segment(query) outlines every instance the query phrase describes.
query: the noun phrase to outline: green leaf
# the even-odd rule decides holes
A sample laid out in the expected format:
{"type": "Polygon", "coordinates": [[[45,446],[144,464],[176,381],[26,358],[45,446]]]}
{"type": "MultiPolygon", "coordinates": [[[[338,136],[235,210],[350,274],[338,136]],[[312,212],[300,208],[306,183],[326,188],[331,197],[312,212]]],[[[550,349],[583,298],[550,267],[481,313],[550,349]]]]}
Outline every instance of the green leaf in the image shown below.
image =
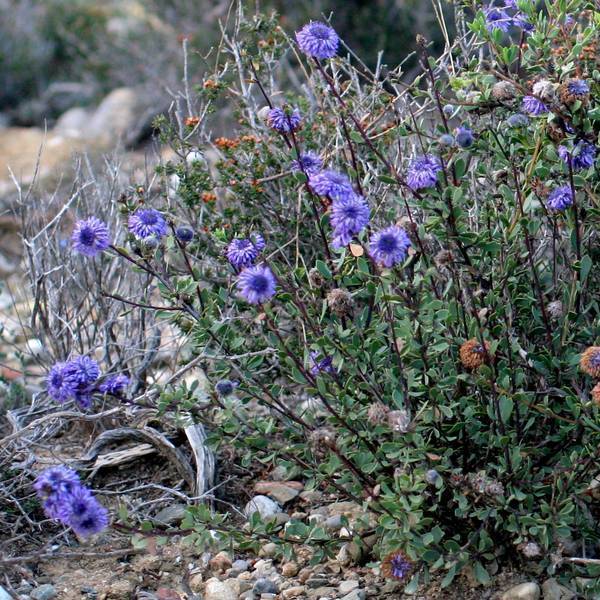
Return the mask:
{"type": "Polygon", "coordinates": [[[505,396],[501,396],[499,400],[500,414],[502,422],[507,423],[512,413],[514,406],[514,402],[512,399],[505,396]]]}
{"type": "Polygon", "coordinates": [[[483,585],[488,585],[491,580],[489,575],[487,571],[478,560],[474,565],[474,573],[477,581],[483,585]]]}

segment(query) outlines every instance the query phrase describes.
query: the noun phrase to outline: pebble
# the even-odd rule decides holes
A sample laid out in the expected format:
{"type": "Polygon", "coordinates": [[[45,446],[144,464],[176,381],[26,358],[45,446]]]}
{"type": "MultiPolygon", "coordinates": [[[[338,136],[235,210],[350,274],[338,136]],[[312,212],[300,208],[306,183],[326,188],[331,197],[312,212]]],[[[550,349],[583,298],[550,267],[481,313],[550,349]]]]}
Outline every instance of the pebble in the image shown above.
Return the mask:
{"type": "Polygon", "coordinates": [[[343,596],[342,600],[365,600],[366,596],[366,592],[364,590],[360,589],[355,589],[348,594],[344,596],[343,596]]]}
{"type": "Polygon", "coordinates": [[[263,545],[259,550],[259,556],[269,558],[274,557],[277,551],[277,546],[274,542],[270,542],[263,545]]]}
{"type": "Polygon", "coordinates": [[[222,572],[228,569],[232,566],[232,561],[230,556],[227,552],[221,551],[212,558],[209,562],[210,567],[213,571],[222,572]]]}
{"type": "Polygon", "coordinates": [[[57,592],[53,585],[49,584],[45,584],[38,587],[30,593],[32,600],[50,600],[57,596],[57,592]]]}
{"type": "Polygon", "coordinates": [[[238,595],[229,586],[215,578],[208,580],[206,584],[204,596],[204,600],[238,600],[238,595]]]}
{"type": "Polygon", "coordinates": [[[336,594],[336,588],[326,586],[308,590],[308,598],[318,598],[320,599],[324,597],[328,597],[336,594]]]}
{"type": "Polygon", "coordinates": [[[336,531],[342,528],[342,515],[335,515],[326,519],[325,524],[325,528],[331,531],[336,531]]]}
{"type": "Polygon", "coordinates": [[[277,594],[279,591],[279,587],[272,581],[266,578],[259,578],[255,583],[253,587],[253,592],[258,595],[259,594],[269,593],[270,594],[277,594]]]}
{"type": "Polygon", "coordinates": [[[246,560],[240,559],[238,559],[233,562],[231,566],[232,574],[234,573],[239,574],[248,571],[249,567],[249,562],[246,560]]]}
{"type": "Polygon", "coordinates": [[[339,585],[339,592],[343,594],[346,594],[359,587],[359,582],[355,580],[345,580],[347,581],[342,581],[339,585]]]}
{"type": "Polygon", "coordinates": [[[503,593],[500,600],[539,600],[540,596],[540,588],[536,582],[528,582],[513,587],[503,593]]]}
{"type": "Polygon", "coordinates": [[[5,589],[1,586],[0,587],[0,600],[12,600],[12,598],[5,589]]]}
{"type": "Polygon", "coordinates": [[[190,587],[194,593],[201,591],[204,583],[203,573],[195,573],[190,579],[189,583],[190,587]]]}
{"type": "Polygon", "coordinates": [[[293,562],[289,562],[284,564],[283,564],[281,572],[284,577],[293,577],[297,575],[299,570],[299,565],[293,562]]]}
{"type": "Polygon", "coordinates": [[[299,482],[291,481],[285,483],[273,481],[274,482],[257,482],[254,487],[255,491],[259,494],[268,496],[276,500],[281,506],[291,501],[297,497],[303,489],[303,485],[299,482]]]}
{"type": "Polygon", "coordinates": [[[305,586],[295,586],[287,589],[283,591],[281,595],[284,600],[288,600],[289,599],[302,597],[305,593],[305,586]]]}
{"type": "Polygon", "coordinates": [[[308,588],[315,588],[327,586],[330,582],[329,578],[325,576],[321,576],[317,575],[318,576],[313,576],[307,579],[305,583],[308,588]]]}
{"type": "Polygon", "coordinates": [[[179,504],[173,504],[175,505],[168,506],[160,510],[156,515],[153,520],[156,524],[163,525],[179,524],[184,518],[186,514],[187,505],[179,504]]]}

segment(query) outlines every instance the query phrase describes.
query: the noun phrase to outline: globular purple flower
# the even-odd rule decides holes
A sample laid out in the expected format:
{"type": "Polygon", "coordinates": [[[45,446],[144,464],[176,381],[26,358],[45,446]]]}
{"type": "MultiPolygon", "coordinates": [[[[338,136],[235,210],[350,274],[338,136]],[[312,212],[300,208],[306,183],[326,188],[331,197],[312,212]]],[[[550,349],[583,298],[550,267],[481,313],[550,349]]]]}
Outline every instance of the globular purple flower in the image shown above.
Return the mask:
{"type": "Polygon", "coordinates": [[[262,250],[265,246],[264,240],[260,234],[253,234],[250,239],[233,239],[227,247],[226,254],[229,261],[236,269],[240,269],[252,265],[262,250]]]}
{"type": "Polygon", "coordinates": [[[93,257],[107,249],[110,244],[110,237],[108,228],[106,224],[95,217],[90,217],[86,219],[78,221],[76,224],[71,237],[72,245],[74,250],[86,256],[93,257]]]}
{"type": "Polygon", "coordinates": [[[53,494],[61,494],[70,493],[76,487],[80,485],[80,480],[78,475],[74,470],[62,465],[46,469],[38,475],[33,485],[34,489],[41,498],[45,498],[53,494]]]}
{"type": "Polygon", "coordinates": [[[590,88],[587,81],[579,79],[572,79],[568,81],[566,86],[569,93],[570,94],[576,97],[583,97],[590,93],[590,88]]]}
{"type": "Polygon", "coordinates": [[[319,359],[319,352],[311,352],[310,357],[312,365],[310,369],[311,374],[315,376],[321,373],[334,373],[335,371],[333,364],[333,357],[329,356],[319,359]]]}
{"type": "Polygon", "coordinates": [[[382,561],[382,572],[385,577],[401,580],[405,579],[411,571],[413,566],[410,560],[401,552],[397,551],[390,554],[382,561]]]}
{"type": "Polygon", "coordinates": [[[577,171],[590,168],[594,165],[597,149],[594,145],[584,140],[580,140],[571,151],[565,146],[561,145],[558,149],[558,153],[564,162],[568,164],[570,159],[573,170],[577,171]]]}
{"type": "Polygon", "coordinates": [[[292,171],[300,171],[306,173],[306,175],[311,176],[317,174],[322,169],[323,163],[321,158],[315,153],[310,151],[299,155],[299,159],[292,161],[292,171]]]}
{"type": "Polygon", "coordinates": [[[295,34],[296,40],[302,52],[309,56],[322,60],[332,58],[337,52],[339,41],[339,36],[333,28],[322,22],[311,21],[303,27],[295,34]]]}
{"type": "Polygon", "coordinates": [[[355,195],[352,185],[347,175],[331,170],[324,170],[310,177],[308,182],[310,187],[313,192],[321,196],[327,196],[333,200],[343,200],[355,195]]]}
{"type": "Polygon", "coordinates": [[[548,198],[547,203],[548,208],[555,211],[563,211],[573,204],[573,196],[571,188],[568,184],[557,188],[551,192],[548,198]]]}
{"type": "Polygon", "coordinates": [[[509,127],[526,127],[529,123],[529,118],[525,115],[521,113],[517,113],[508,117],[506,121],[509,127]]]}
{"type": "Polygon", "coordinates": [[[403,228],[394,225],[372,235],[369,246],[370,254],[376,262],[388,268],[402,262],[406,259],[411,242],[406,232],[403,228]]]}
{"type": "Polygon", "coordinates": [[[147,238],[152,238],[161,239],[167,232],[167,224],[162,214],[154,208],[140,208],[131,215],[128,220],[128,227],[130,232],[139,240],[144,240],[147,238]]]}
{"type": "Polygon", "coordinates": [[[68,525],[80,536],[85,537],[99,533],[107,527],[109,522],[108,511],[99,503],[90,490],[80,485],[62,500],[58,514],[58,518],[64,523],[68,525]]]}
{"type": "Polygon", "coordinates": [[[123,374],[119,374],[107,377],[98,387],[99,391],[103,393],[117,396],[121,394],[125,389],[129,385],[130,381],[129,377],[123,374]]]}
{"type": "Polygon", "coordinates": [[[486,28],[490,33],[497,29],[506,32],[507,32],[512,24],[512,19],[506,11],[496,7],[490,7],[484,10],[484,14],[486,22],[486,28]]]}
{"type": "Polygon", "coordinates": [[[222,397],[226,397],[232,394],[235,389],[239,384],[238,382],[229,380],[227,379],[223,379],[218,381],[215,385],[215,389],[218,395],[222,397]]]}
{"type": "Polygon", "coordinates": [[[256,265],[258,266],[249,267],[243,270],[240,274],[237,281],[237,287],[240,294],[247,302],[254,304],[261,304],[271,299],[276,294],[276,280],[270,268],[264,265],[256,265]]]}
{"type": "Polygon", "coordinates": [[[330,217],[330,222],[334,230],[333,246],[339,248],[349,244],[353,236],[358,234],[368,225],[370,217],[370,209],[367,203],[363,197],[354,193],[343,199],[335,200],[331,206],[330,217]]]}
{"type": "Polygon", "coordinates": [[[456,140],[455,139],[451,134],[442,134],[438,140],[438,141],[442,146],[446,146],[450,147],[454,146],[456,140]]]}
{"type": "Polygon", "coordinates": [[[175,234],[178,240],[184,244],[190,243],[194,237],[194,230],[190,227],[184,226],[176,227],[175,234]]]}
{"type": "Polygon", "coordinates": [[[267,117],[267,123],[272,129],[281,133],[289,133],[298,129],[302,120],[300,112],[298,108],[294,108],[289,111],[285,109],[277,107],[274,107],[269,110],[267,117]]]}
{"type": "Polygon", "coordinates": [[[539,116],[545,114],[549,112],[549,108],[545,103],[533,96],[527,96],[523,97],[522,107],[525,112],[532,116],[539,116]]]}
{"type": "Polygon", "coordinates": [[[100,370],[97,362],[87,356],[78,356],[65,364],[65,370],[69,377],[81,387],[89,386],[97,380],[100,374],[100,370]]]}
{"type": "Polygon", "coordinates": [[[441,164],[438,158],[432,155],[423,155],[413,159],[408,169],[407,182],[411,189],[416,190],[434,186],[437,182],[437,173],[442,169],[441,164]]]}
{"type": "Polygon", "coordinates": [[[48,395],[54,400],[62,404],[74,397],[77,392],[79,385],[77,381],[70,376],[70,372],[65,370],[67,363],[61,362],[55,364],[51,369],[46,380],[48,395]]]}
{"type": "Polygon", "coordinates": [[[462,148],[467,148],[471,146],[474,142],[474,137],[472,132],[469,128],[463,127],[459,127],[457,130],[455,135],[457,144],[462,148]]]}

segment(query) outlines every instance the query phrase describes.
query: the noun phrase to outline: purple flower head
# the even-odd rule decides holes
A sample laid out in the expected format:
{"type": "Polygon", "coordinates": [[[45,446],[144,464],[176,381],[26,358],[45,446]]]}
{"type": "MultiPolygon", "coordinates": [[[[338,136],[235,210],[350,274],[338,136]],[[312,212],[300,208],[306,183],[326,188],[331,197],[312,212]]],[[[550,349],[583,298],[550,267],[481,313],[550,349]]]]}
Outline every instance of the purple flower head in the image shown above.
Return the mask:
{"type": "Polygon", "coordinates": [[[322,169],[323,163],[321,158],[315,153],[310,151],[299,155],[299,159],[292,161],[292,171],[300,171],[306,173],[306,175],[311,176],[317,174],[322,169]]]}
{"type": "Polygon", "coordinates": [[[405,230],[400,227],[394,225],[376,233],[371,238],[369,249],[371,255],[376,262],[388,268],[402,262],[406,259],[408,250],[411,244],[410,240],[405,230]]]}
{"type": "Polygon", "coordinates": [[[161,239],[167,232],[167,224],[164,218],[160,212],[152,208],[140,208],[129,217],[128,224],[129,231],[139,240],[143,240],[147,238],[154,238],[161,239]]]}
{"type": "Polygon", "coordinates": [[[48,394],[52,399],[61,404],[67,402],[70,398],[74,397],[77,392],[79,385],[77,381],[71,377],[69,372],[65,370],[67,363],[56,363],[52,368],[49,373],[46,381],[48,394]]]}
{"type": "Polygon", "coordinates": [[[339,248],[349,244],[353,236],[358,234],[368,225],[370,217],[370,209],[367,203],[363,197],[357,194],[353,194],[343,199],[335,200],[331,206],[330,217],[330,221],[334,231],[333,246],[339,248]]]}
{"type": "Polygon", "coordinates": [[[563,161],[568,164],[570,159],[574,171],[578,171],[592,167],[594,165],[597,149],[594,145],[584,140],[580,140],[571,151],[565,146],[561,145],[558,149],[558,154],[563,161]]]}
{"type": "Polygon", "coordinates": [[[303,27],[295,34],[298,45],[303,53],[309,56],[319,59],[328,59],[333,57],[337,52],[339,41],[339,37],[334,29],[324,23],[312,21],[303,27]]]}
{"type": "Polygon", "coordinates": [[[100,375],[100,370],[97,362],[87,356],[78,356],[65,364],[65,371],[70,378],[77,383],[80,389],[89,386],[95,382],[100,375]]]}
{"type": "Polygon", "coordinates": [[[567,88],[570,95],[577,97],[585,97],[590,91],[587,81],[579,79],[571,79],[567,84],[567,88]]]}
{"type": "Polygon", "coordinates": [[[267,123],[270,128],[281,133],[289,133],[298,129],[302,120],[300,112],[298,108],[293,108],[289,113],[286,109],[275,107],[269,110],[267,117],[267,123]]]}
{"type": "Polygon", "coordinates": [[[76,224],[71,237],[72,245],[74,250],[89,257],[93,257],[107,249],[110,245],[109,232],[107,225],[95,217],[90,217],[86,219],[78,221],[76,224]]]}
{"type": "Polygon", "coordinates": [[[539,116],[549,112],[549,109],[545,103],[533,96],[525,96],[523,99],[522,106],[523,110],[532,116],[539,116]]]}
{"type": "Polygon", "coordinates": [[[508,117],[506,121],[509,127],[526,127],[529,123],[529,118],[525,115],[521,113],[517,113],[508,117]]]}
{"type": "Polygon", "coordinates": [[[40,498],[44,499],[53,494],[65,494],[69,493],[76,487],[80,485],[80,480],[78,474],[73,470],[63,465],[59,465],[45,470],[38,475],[33,485],[34,489],[40,498]]]}
{"type": "Polygon", "coordinates": [[[184,244],[189,243],[194,237],[194,231],[192,228],[185,226],[176,227],[175,234],[178,240],[184,244]]]}
{"type": "Polygon", "coordinates": [[[264,265],[259,265],[246,268],[240,274],[237,281],[237,287],[240,294],[247,302],[254,304],[261,304],[271,299],[276,294],[276,280],[270,268],[264,265]]]}
{"type": "Polygon", "coordinates": [[[410,571],[412,567],[411,563],[401,554],[398,554],[391,559],[391,573],[394,578],[399,579],[403,579],[410,571]]]}
{"type": "Polygon", "coordinates": [[[215,385],[215,389],[218,395],[222,397],[226,397],[233,393],[235,389],[239,384],[238,382],[227,379],[223,379],[218,381],[215,385]]]}
{"type": "Polygon", "coordinates": [[[327,356],[319,360],[319,353],[315,352],[311,352],[310,357],[312,365],[310,370],[312,375],[316,376],[320,373],[334,373],[335,371],[333,364],[333,357],[327,356]]]}
{"type": "Polygon", "coordinates": [[[107,377],[98,387],[99,391],[103,393],[117,396],[122,394],[126,387],[129,385],[130,381],[129,377],[123,374],[120,374],[107,377]]]}
{"type": "Polygon", "coordinates": [[[265,246],[264,240],[261,235],[256,233],[251,235],[251,239],[233,239],[227,247],[226,254],[229,261],[237,270],[252,265],[262,250],[265,246]]]}
{"type": "Polygon", "coordinates": [[[548,208],[555,211],[563,211],[573,204],[573,194],[570,186],[566,185],[557,188],[551,192],[548,198],[547,203],[548,208]]]}
{"type": "Polygon", "coordinates": [[[313,192],[321,196],[328,196],[333,200],[343,200],[355,195],[350,181],[347,175],[331,170],[324,170],[310,177],[308,182],[310,187],[313,192]]]}
{"type": "Polygon", "coordinates": [[[458,145],[462,148],[467,148],[471,146],[474,142],[474,137],[472,132],[469,128],[463,127],[459,127],[456,132],[455,138],[458,145]]]}
{"type": "Polygon", "coordinates": [[[108,512],[96,499],[92,493],[86,487],[80,486],[72,491],[63,501],[59,510],[58,517],[62,522],[70,526],[79,536],[85,537],[99,533],[107,527],[109,522],[108,512]]]}
{"type": "Polygon", "coordinates": [[[495,30],[500,30],[504,32],[507,32],[512,24],[512,20],[510,16],[506,11],[496,7],[491,7],[484,9],[484,13],[486,24],[486,28],[489,32],[493,32],[495,30]]]}
{"type": "Polygon", "coordinates": [[[414,190],[435,186],[437,182],[437,174],[442,168],[438,158],[431,155],[425,155],[417,157],[412,160],[408,170],[407,181],[410,188],[414,190]]]}

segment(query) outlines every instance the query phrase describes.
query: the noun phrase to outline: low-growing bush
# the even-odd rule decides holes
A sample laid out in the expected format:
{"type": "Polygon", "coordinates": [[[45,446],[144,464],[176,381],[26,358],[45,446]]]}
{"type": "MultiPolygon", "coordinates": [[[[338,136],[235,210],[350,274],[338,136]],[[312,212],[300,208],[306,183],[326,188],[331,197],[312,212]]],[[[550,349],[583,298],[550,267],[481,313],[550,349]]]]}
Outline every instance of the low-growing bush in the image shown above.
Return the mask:
{"type": "MultiPolygon", "coordinates": [[[[177,158],[159,167],[162,189],[140,182],[119,198],[120,222],[83,221],[75,228],[73,245],[93,266],[121,259],[123,266],[147,275],[157,287],[140,289],[127,302],[169,321],[184,336],[208,378],[204,400],[187,387],[161,387],[157,408],[165,414],[191,415],[206,426],[216,452],[225,450],[250,471],[276,466],[333,498],[355,502],[362,516],[346,524],[342,538],[317,522],[295,517],[284,525],[252,514],[245,529],[227,523],[220,506],[191,508],[183,526],[192,542],[257,547],[267,539],[278,542],[281,553],[290,556],[298,543],[311,545],[315,562],[335,554],[350,540],[367,560],[383,560],[384,571],[407,582],[408,592],[441,571],[445,587],[467,565],[481,583],[507,562],[532,560],[551,572],[571,562],[580,573],[595,573],[586,560],[599,552],[598,506],[594,489],[599,442],[600,350],[598,339],[598,178],[594,168],[599,127],[598,15],[592,2],[572,0],[544,4],[508,1],[498,6],[456,6],[458,39],[435,61],[424,38],[417,39],[421,72],[410,85],[402,81],[400,68],[376,73],[344,51],[330,25],[311,23],[293,36],[270,17],[245,18],[240,9],[236,31],[226,30],[213,66],[198,89],[185,91],[174,121],[158,121],[162,141],[171,145],[177,158]],[[211,138],[210,115],[221,102],[233,104],[239,125],[232,137],[211,138]],[[279,87],[282,78],[295,81],[301,95],[279,87]],[[117,228],[128,237],[115,245],[117,228]]],[[[68,394],[49,390],[59,400],[89,405],[99,386],[63,370],[68,394]]],[[[121,403],[121,391],[104,397],[121,403]]]]}

